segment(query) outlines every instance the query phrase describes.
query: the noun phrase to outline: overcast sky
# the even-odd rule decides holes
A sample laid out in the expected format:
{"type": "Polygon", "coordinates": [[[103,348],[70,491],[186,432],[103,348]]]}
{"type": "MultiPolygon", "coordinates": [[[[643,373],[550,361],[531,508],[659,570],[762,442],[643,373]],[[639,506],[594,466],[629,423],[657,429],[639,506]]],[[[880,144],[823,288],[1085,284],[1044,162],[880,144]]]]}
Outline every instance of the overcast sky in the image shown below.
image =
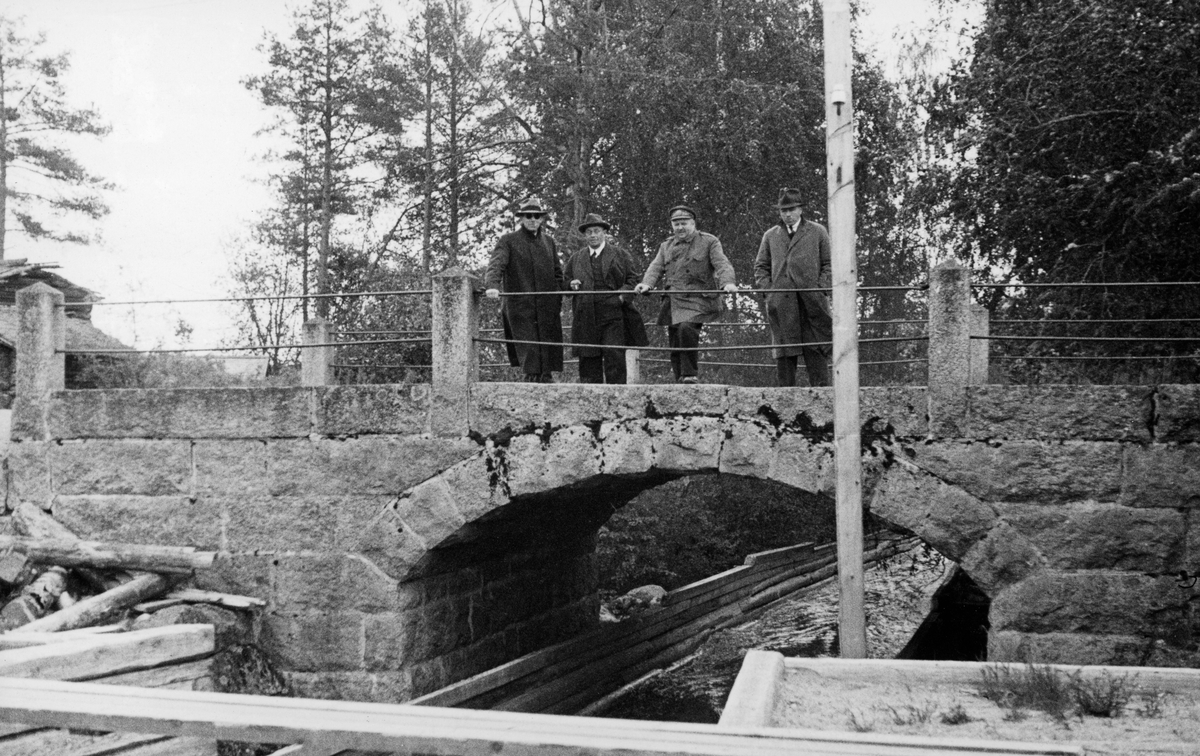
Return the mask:
{"type": "MultiPolygon", "coordinates": [[[[240,82],[245,76],[265,70],[263,56],[255,49],[266,31],[286,35],[294,3],[277,0],[4,0],[0,14],[25,17],[26,32],[46,32],[45,52],[69,51],[73,66],[66,80],[72,104],[94,106],[113,130],[107,137],[71,145],[74,153],[91,171],[119,185],[107,198],[112,212],[101,221],[102,242],[86,247],[29,242],[18,234],[9,234],[6,257],[60,263],[62,275],[103,295],[108,301],[225,296],[226,247],[269,201],[259,180],[266,170],[257,160],[266,144],[254,135],[270,118],[240,82]]],[[[227,330],[230,312],[221,305],[189,305],[95,308],[94,322],[126,343],[142,347],[175,346],[174,325],[181,317],[196,329],[191,346],[214,346],[227,330]]],[[[867,0],[867,38],[885,48],[896,31],[908,30],[928,17],[927,0],[867,0]]],[[[393,18],[403,2],[382,4],[393,18]]]]}

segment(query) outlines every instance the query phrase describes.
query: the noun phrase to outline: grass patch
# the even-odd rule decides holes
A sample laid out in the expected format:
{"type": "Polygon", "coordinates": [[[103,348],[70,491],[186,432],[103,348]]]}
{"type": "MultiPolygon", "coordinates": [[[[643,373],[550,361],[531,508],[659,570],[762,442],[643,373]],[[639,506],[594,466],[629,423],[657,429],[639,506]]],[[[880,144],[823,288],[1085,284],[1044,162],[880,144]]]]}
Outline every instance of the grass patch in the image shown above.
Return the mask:
{"type": "MultiPolygon", "coordinates": [[[[1065,673],[1050,666],[1029,665],[1022,667],[1005,665],[985,666],[981,672],[979,694],[1006,710],[1005,721],[1021,721],[1028,710],[1041,711],[1062,722],[1072,715],[1111,718],[1119,718],[1124,712],[1137,691],[1128,675],[1114,676],[1106,670],[1096,677],[1084,680],[1080,672],[1065,673]]],[[[1138,711],[1143,716],[1161,716],[1163,695],[1153,691],[1141,692],[1141,706],[1138,711]]]]}

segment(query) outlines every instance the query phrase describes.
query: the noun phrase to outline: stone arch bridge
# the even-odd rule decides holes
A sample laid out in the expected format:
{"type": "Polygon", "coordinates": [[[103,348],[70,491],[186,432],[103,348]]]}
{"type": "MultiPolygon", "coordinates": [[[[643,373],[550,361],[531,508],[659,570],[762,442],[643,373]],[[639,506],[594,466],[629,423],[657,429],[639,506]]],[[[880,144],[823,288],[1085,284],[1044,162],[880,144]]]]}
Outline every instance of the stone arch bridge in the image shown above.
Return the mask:
{"type": "MultiPolygon", "coordinates": [[[[259,638],[302,696],[404,701],[575,634],[596,623],[595,532],[613,510],[643,489],[683,475],[716,473],[767,479],[814,492],[832,492],[832,392],[828,389],[771,389],[718,386],[490,384],[435,376],[432,384],[219,389],[64,391],[54,358],[53,307],[39,327],[36,307],[26,302],[24,354],[43,354],[18,366],[18,394],[5,479],[7,509],[40,506],[82,537],[220,550],[217,568],[196,576],[204,587],[266,598],[259,638]]],[[[959,564],[992,599],[990,658],[1092,663],[1168,662],[1186,653],[1200,625],[1194,610],[1198,589],[1179,576],[1200,574],[1200,526],[1191,515],[1200,505],[1200,386],[958,386],[863,388],[861,398],[864,499],[877,517],[919,537],[959,564]]]]}

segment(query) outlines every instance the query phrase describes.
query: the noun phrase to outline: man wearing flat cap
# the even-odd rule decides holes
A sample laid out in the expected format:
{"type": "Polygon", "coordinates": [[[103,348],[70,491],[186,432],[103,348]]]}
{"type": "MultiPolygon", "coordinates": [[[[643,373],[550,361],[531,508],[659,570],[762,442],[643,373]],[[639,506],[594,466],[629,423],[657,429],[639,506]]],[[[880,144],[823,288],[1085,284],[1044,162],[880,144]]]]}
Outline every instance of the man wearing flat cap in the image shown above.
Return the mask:
{"type": "Polygon", "coordinates": [[[523,367],[526,382],[552,383],[552,372],[563,370],[561,303],[564,277],[555,242],[541,227],[547,212],[538,198],[528,198],[517,205],[515,213],[519,220],[519,228],[501,237],[492,251],[484,281],[485,295],[491,299],[499,299],[501,289],[506,293],[547,292],[545,296],[507,296],[501,307],[504,332],[510,365],[523,367]],[[515,342],[546,342],[541,345],[515,342]]]}
{"type": "Polygon", "coordinates": [[[573,297],[572,343],[601,345],[574,347],[574,353],[579,357],[579,379],[581,383],[625,384],[627,378],[624,345],[644,346],[649,343],[640,315],[626,297],[615,292],[631,291],[638,280],[631,256],[607,237],[611,225],[596,213],[588,214],[577,230],[585,237],[586,245],[571,256],[563,270],[572,290],[610,292],[614,294],[581,294],[573,297]]]}
{"type": "Polygon", "coordinates": [[[698,383],[698,352],[700,333],[704,323],[716,320],[724,309],[720,293],[692,293],[722,289],[726,292],[737,292],[734,269],[725,255],[720,240],[713,235],[696,230],[696,212],[684,204],[670,208],[669,214],[673,235],[661,244],[655,257],[635,291],[642,294],[654,287],[661,279],[668,294],[664,301],[656,323],[667,326],[673,373],[677,382],[691,384],[698,383]]]}
{"type": "MultiPolygon", "coordinates": [[[[754,265],[757,288],[764,290],[829,288],[832,277],[829,235],[824,227],[804,218],[801,193],[797,189],[786,188],[781,191],[776,206],[781,222],[767,230],[762,238],[754,265]]],[[[767,294],[767,311],[777,365],[777,386],[796,386],[798,357],[802,354],[810,386],[830,386],[829,359],[832,349],[826,342],[832,341],[832,324],[830,298],[826,292],[814,291],[805,292],[771,291],[767,294]]]]}

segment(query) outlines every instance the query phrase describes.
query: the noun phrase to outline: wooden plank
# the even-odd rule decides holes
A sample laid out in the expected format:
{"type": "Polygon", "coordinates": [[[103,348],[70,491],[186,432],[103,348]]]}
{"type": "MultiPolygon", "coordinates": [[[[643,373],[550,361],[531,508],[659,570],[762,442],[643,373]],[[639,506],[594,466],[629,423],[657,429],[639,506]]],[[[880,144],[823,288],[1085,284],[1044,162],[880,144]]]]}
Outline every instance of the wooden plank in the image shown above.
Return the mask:
{"type": "Polygon", "coordinates": [[[127,630],[128,626],[124,624],[107,625],[91,627],[59,632],[31,632],[18,634],[10,633],[0,634],[0,651],[55,643],[59,643],[97,636],[103,634],[119,633],[127,630]]]}
{"type": "Polygon", "coordinates": [[[0,721],[16,721],[53,726],[200,737],[243,742],[306,743],[335,745],[348,749],[490,756],[500,751],[508,756],[578,756],[583,753],[611,756],[796,756],[915,756],[932,753],[941,756],[981,756],[985,754],[1082,756],[1082,749],[1075,746],[944,740],[865,733],[838,733],[798,730],[723,728],[714,725],[598,719],[398,705],[146,689],[41,680],[0,679],[0,721]]]}
{"type": "Polygon", "coordinates": [[[193,661],[169,664],[148,669],[120,673],[90,680],[98,683],[139,687],[205,691],[212,690],[212,661],[211,656],[193,661]]]}
{"type": "Polygon", "coordinates": [[[19,678],[33,677],[51,680],[83,680],[197,658],[214,653],[214,632],[211,625],[176,625],[112,635],[104,635],[61,643],[0,652],[0,676],[19,678]]]}
{"type": "Polygon", "coordinates": [[[189,573],[194,570],[212,567],[217,552],[197,552],[194,547],[178,547],[81,540],[71,537],[37,538],[0,535],[0,549],[9,548],[19,550],[35,563],[76,567],[83,566],[99,569],[130,569],[168,573],[189,573]]]}
{"type": "Polygon", "coordinates": [[[97,623],[111,617],[118,612],[144,600],[165,592],[173,585],[168,577],[143,572],[129,582],[101,594],[84,599],[69,607],[10,631],[14,633],[44,632],[66,630],[97,623]]]}
{"type": "Polygon", "coordinates": [[[86,734],[55,729],[44,729],[27,735],[3,741],[0,745],[0,752],[5,756],[103,756],[119,753],[123,756],[127,753],[138,754],[136,750],[131,752],[127,749],[171,739],[161,734],[148,735],[144,734],[107,732],[86,734]]]}
{"type": "Polygon", "coordinates": [[[218,745],[216,739],[191,737],[176,737],[141,746],[129,751],[121,751],[119,756],[218,756],[218,745]]]}
{"type": "Polygon", "coordinates": [[[719,725],[763,727],[770,725],[785,670],[782,653],[752,649],[744,657],[741,668],[727,699],[719,721],[719,725]]]}
{"type": "MultiPolygon", "coordinates": [[[[784,660],[787,674],[796,676],[813,675],[856,681],[902,683],[915,679],[950,684],[976,684],[981,678],[981,670],[986,667],[1006,666],[1020,672],[1028,667],[1024,664],[1003,665],[985,662],[925,661],[915,660],[865,660],[788,658],[784,660]]],[[[1166,688],[1175,691],[1200,692],[1200,669],[1180,668],[1053,665],[1036,665],[1050,667],[1068,674],[1079,673],[1086,679],[1107,675],[1136,677],[1137,684],[1166,688]]]]}
{"type": "Polygon", "coordinates": [[[764,565],[796,561],[800,558],[810,557],[814,552],[815,543],[809,542],[755,553],[747,556],[744,561],[744,565],[764,565]]]}

